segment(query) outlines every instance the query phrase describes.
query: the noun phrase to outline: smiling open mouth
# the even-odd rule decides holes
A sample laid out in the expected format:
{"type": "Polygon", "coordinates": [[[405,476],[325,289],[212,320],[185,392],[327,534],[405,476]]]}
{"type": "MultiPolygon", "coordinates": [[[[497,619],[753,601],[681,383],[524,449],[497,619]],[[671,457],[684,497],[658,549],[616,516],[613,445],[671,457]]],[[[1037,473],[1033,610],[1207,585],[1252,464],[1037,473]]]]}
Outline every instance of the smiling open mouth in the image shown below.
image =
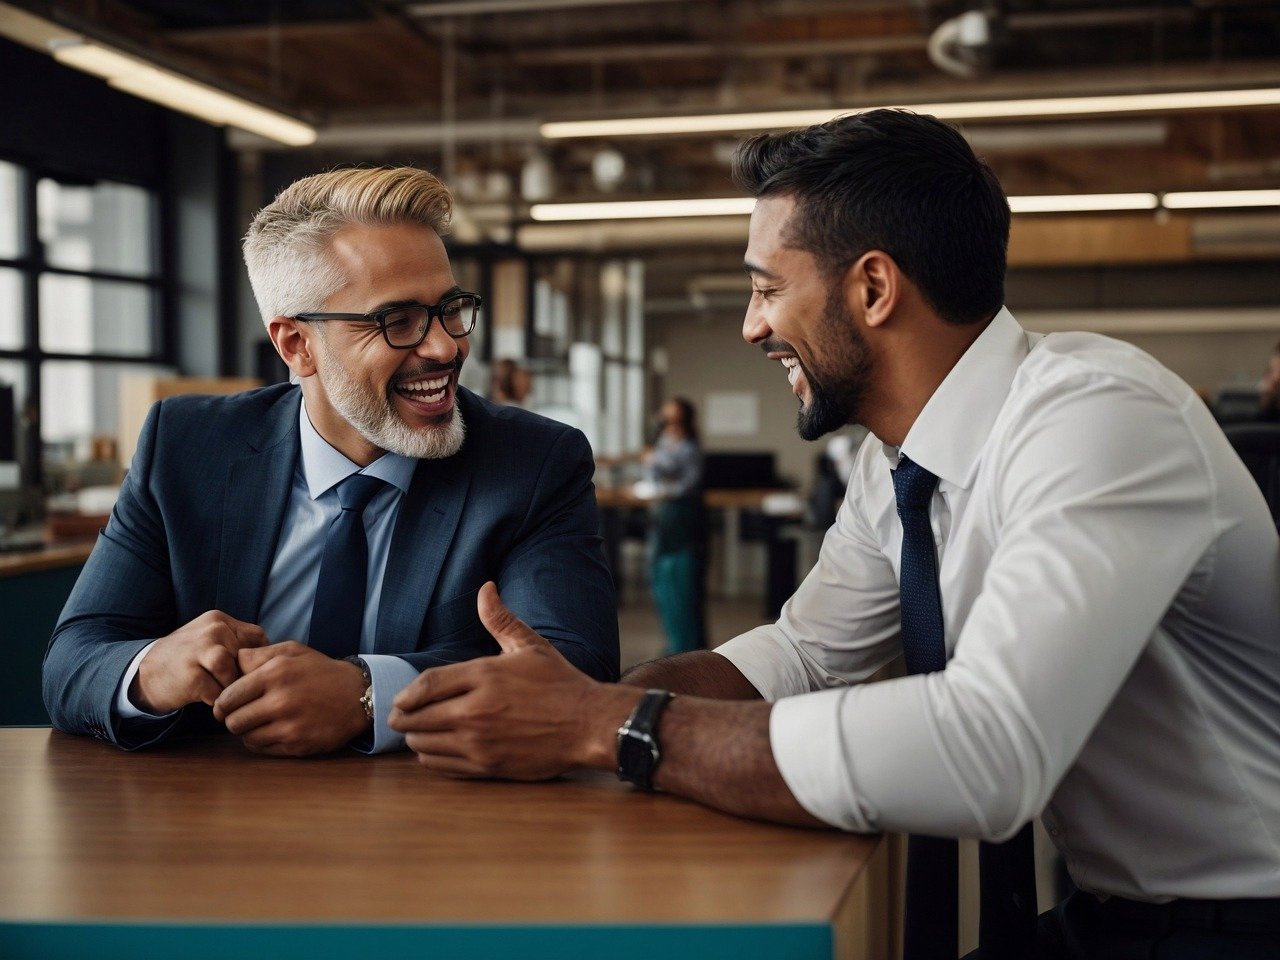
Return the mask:
{"type": "Polygon", "coordinates": [[[450,371],[431,377],[424,377],[397,383],[393,388],[395,392],[412,401],[428,405],[435,405],[441,403],[447,395],[452,375],[450,371]]]}

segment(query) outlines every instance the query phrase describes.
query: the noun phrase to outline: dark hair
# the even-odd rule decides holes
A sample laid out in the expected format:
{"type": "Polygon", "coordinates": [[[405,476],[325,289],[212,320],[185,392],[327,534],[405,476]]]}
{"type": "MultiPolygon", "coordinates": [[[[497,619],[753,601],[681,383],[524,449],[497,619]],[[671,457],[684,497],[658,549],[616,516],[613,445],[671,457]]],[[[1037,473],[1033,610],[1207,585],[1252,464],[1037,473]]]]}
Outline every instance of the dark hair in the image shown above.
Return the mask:
{"type": "Polygon", "coordinates": [[[699,443],[699,438],[696,419],[696,409],[690,400],[682,396],[674,396],[670,400],[680,408],[685,433],[695,444],[699,443]]]}
{"type": "Polygon", "coordinates": [[[936,313],[949,322],[968,323],[989,319],[1003,304],[1010,212],[1005,195],[994,174],[954,128],[933,117],[900,110],[878,109],[795,131],[755,136],[742,144],[734,155],[733,181],[755,197],[793,195],[798,203],[788,228],[788,243],[813,254],[829,279],[842,272],[865,253],[876,248],[890,255],[936,313]]]}

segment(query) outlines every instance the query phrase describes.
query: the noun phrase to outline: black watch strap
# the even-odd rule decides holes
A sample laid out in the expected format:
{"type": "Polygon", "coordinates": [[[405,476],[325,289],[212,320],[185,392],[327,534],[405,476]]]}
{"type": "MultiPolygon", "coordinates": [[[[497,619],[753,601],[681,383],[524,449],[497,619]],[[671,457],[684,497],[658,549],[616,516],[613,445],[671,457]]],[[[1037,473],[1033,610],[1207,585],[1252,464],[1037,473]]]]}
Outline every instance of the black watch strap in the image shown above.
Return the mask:
{"type": "Polygon", "coordinates": [[[630,782],[647,791],[653,790],[653,778],[661,758],[661,753],[656,735],[656,728],[662,713],[674,695],[668,691],[652,689],[647,691],[618,731],[617,774],[620,779],[630,782]]]}

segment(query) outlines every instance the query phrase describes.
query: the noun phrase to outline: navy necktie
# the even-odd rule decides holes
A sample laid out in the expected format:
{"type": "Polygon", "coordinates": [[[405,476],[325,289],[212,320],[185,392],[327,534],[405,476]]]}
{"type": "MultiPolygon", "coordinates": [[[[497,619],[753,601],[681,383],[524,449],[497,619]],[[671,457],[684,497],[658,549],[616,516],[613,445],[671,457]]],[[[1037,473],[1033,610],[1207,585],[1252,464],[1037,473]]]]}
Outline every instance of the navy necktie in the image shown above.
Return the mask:
{"type": "Polygon", "coordinates": [[[341,510],[330,526],[326,537],[310,624],[309,646],[334,658],[358,654],[364,617],[368,561],[368,548],[362,513],[375,495],[386,487],[385,480],[355,473],[336,487],[341,510]]]}
{"type": "MultiPolygon", "coordinates": [[[[938,477],[903,455],[892,475],[898,512],[903,528],[900,575],[901,640],[908,673],[927,673],[946,669],[945,635],[935,546],[929,510],[938,477]]],[[[981,844],[980,948],[982,960],[1020,960],[1033,955],[1036,923],[1031,826],[1027,825],[1016,837],[1004,844],[981,844]]],[[[958,845],[954,839],[912,835],[908,839],[908,857],[903,960],[955,960],[958,954],[958,845]]]]}

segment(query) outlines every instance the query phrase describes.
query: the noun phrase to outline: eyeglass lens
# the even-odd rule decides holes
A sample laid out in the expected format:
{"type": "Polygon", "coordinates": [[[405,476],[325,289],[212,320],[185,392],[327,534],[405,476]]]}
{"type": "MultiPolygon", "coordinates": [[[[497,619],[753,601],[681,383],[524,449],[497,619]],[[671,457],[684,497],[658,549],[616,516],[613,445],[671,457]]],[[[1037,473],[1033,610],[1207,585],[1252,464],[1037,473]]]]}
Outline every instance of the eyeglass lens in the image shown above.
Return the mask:
{"type": "MultiPolygon", "coordinates": [[[[394,346],[405,346],[414,345],[423,339],[429,322],[427,307],[411,306],[385,314],[383,323],[388,341],[394,346]]],[[[455,297],[441,305],[438,318],[447,333],[454,337],[461,337],[470,333],[474,326],[477,311],[476,300],[471,297],[455,297]]]]}

